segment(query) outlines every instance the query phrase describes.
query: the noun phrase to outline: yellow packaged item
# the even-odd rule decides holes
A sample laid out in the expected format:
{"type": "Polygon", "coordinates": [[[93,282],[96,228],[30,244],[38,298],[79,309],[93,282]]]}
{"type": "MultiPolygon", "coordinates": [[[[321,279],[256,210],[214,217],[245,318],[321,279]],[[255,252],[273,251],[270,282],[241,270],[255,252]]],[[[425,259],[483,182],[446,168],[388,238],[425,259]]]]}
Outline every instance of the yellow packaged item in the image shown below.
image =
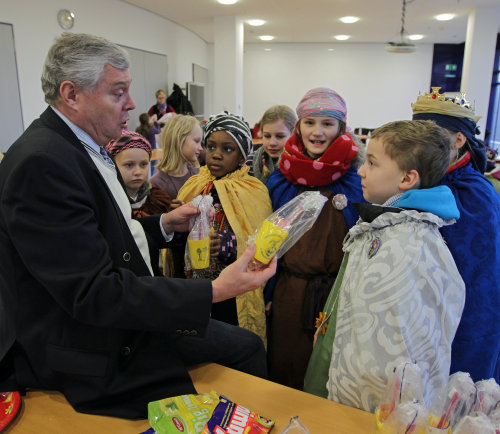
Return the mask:
{"type": "Polygon", "coordinates": [[[189,434],[200,434],[219,402],[219,396],[213,391],[210,393],[182,395],[151,402],[148,405],[148,419],[151,426],[157,434],[176,434],[180,433],[189,434]]]}

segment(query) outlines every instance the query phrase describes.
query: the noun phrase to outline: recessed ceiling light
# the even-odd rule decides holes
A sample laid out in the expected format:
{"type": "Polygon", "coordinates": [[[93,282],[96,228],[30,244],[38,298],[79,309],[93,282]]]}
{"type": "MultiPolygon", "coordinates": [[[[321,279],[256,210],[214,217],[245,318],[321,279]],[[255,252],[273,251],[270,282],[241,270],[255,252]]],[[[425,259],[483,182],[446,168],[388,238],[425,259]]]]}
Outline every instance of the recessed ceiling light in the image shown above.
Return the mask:
{"type": "Polygon", "coordinates": [[[268,52],[273,50],[270,48],[265,48],[264,51],[268,51],[268,52]]]}
{"type": "Polygon", "coordinates": [[[336,34],[335,39],[343,41],[348,39],[351,37],[348,35],[337,35],[336,34]]]}
{"type": "Polygon", "coordinates": [[[435,20],[436,19],[440,21],[448,21],[453,19],[456,15],[454,14],[448,13],[444,13],[446,14],[442,14],[435,16],[435,20]]]}
{"type": "Polygon", "coordinates": [[[411,40],[420,40],[424,38],[424,36],[419,34],[413,34],[408,36],[408,38],[411,40]]]}
{"type": "Polygon", "coordinates": [[[332,48],[328,48],[328,51],[334,51],[336,50],[332,48]]]}
{"type": "Polygon", "coordinates": [[[230,5],[234,4],[238,2],[238,0],[217,0],[220,4],[229,5],[230,5]]]}
{"type": "Polygon", "coordinates": [[[261,35],[263,36],[259,36],[259,40],[260,39],[264,41],[270,41],[274,39],[274,36],[266,35],[261,35]]]}
{"type": "Polygon", "coordinates": [[[261,26],[265,24],[265,21],[260,19],[251,19],[253,20],[248,20],[247,23],[252,26],[261,26]]]}
{"type": "Polygon", "coordinates": [[[359,17],[351,16],[347,16],[340,18],[340,21],[344,23],[356,23],[360,19],[359,17]]]}

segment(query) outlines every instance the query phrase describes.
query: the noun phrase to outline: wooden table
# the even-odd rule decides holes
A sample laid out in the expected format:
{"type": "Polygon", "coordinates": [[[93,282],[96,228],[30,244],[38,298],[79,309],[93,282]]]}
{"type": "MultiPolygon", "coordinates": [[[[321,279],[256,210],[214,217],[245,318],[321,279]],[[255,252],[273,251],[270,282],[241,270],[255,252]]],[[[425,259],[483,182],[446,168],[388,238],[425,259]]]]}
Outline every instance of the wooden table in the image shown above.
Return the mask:
{"type": "MultiPolygon", "coordinates": [[[[345,406],[305,393],[214,364],[208,364],[191,369],[190,373],[198,393],[214,391],[268,418],[276,420],[276,424],[272,432],[278,434],[285,428],[292,416],[299,416],[299,420],[308,427],[310,434],[346,434],[369,433],[374,431],[374,415],[366,412],[345,406]]],[[[11,434],[116,434],[139,434],[150,428],[147,420],[133,421],[109,417],[88,415],[75,412],[67,402],[63,395],[57,392],[30,391],[24,398],[20,412],[5,432],[11,434]]]]}

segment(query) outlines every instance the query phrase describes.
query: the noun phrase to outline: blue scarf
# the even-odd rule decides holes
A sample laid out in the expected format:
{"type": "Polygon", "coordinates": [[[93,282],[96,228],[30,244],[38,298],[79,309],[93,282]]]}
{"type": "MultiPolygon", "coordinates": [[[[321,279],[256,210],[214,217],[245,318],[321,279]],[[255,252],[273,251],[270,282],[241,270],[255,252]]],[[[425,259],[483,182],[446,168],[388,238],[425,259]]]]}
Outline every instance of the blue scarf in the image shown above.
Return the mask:
{"type": "Polygon", "coordinates": [[[486,153],[486,147],[483,141],[479,140],[475,136],[480,133],[476,123],[471,119],[432,113],[419,113],[413,115],[413,120],[431,120],[442,127],[455,132],[460,132],[467,137],[467,143],[466,145],[471,154],[471,161],[474,168],[481,173],[484,173],[486,169],[487,158],[486,153]]]}

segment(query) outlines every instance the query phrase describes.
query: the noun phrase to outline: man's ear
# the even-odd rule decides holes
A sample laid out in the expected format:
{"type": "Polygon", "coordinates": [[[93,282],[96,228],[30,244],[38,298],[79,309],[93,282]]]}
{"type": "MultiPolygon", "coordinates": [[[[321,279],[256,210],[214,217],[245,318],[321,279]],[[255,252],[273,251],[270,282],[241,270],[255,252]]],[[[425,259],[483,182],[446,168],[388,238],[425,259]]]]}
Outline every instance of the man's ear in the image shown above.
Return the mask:
{"type": "Polygon", "coordinates": [[[466,136],[461,132],[457,132],[455,135],[455,139],[453,143],[452,144],[452,148],[453,150],[457,150],[463,147],[465,144],[467,140],[466,136]]]}
{"type": "Polygon", "coordinates": [[[402,191],[406,192],[407,191],[418,187],[420,183],[420,177],[418,171],[414,169],[410,169],[412,170],[405,171],[404,175],[399,185],[399,189],[402,191]]]}
{"type": "Polygon", "coordinates": [[[63,81],[60,85],[59,89],[60,97],[60,103],[61,103],[74,109],[77,103],[77,99],[78,89],[74,83],[70,81],[63,81]]]}

